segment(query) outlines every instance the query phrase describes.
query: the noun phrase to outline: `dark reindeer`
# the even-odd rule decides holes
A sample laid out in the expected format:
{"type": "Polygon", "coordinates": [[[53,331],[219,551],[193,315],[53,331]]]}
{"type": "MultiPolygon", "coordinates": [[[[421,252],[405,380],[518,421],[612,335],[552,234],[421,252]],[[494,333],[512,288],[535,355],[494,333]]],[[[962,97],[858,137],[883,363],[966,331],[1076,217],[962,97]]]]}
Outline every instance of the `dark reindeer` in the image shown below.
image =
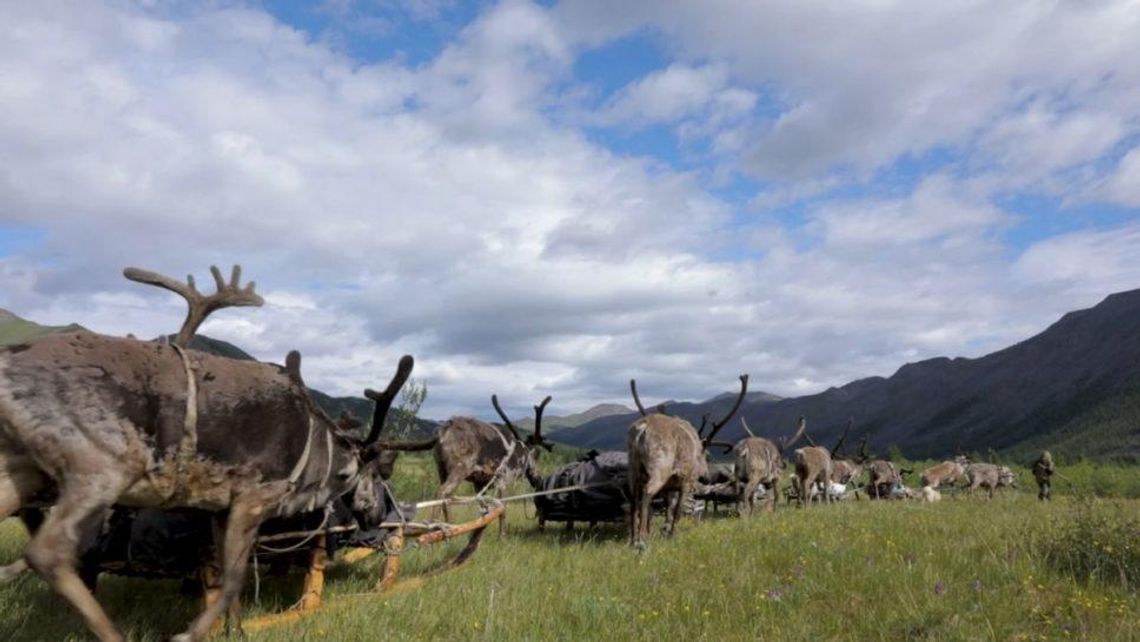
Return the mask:
{"type": "MultiPolygon", "coordinates": [[[[357,482],[380,428],[376,425],[365,439],[344,432],[312,402],[300,377],[300,353],[290,352],[285,366],[236,360],[196,352],[180,346],[212,311],[225,307],[263,304],[252,283],[240,287],[240,268],[235,267],[229,284],[211,267],[218,291],[209,297],[198,292],[191,277],[185,284],[150,272],[129,268],[123,273],[130,279],[168,289],[186,298],[191,309],[174,345],[161,345],[84,332],[55,335],[0,350],[0,519],[26,507],[52,507],[24,550],[24,561],[80,613],[90,630],[103,642],[124,640],[75,570],[79,536],[114,504],[128,507],[197,508],[215,513],[221,535],[222,585],[220,598],[205,609],[175,641],[199,641],[239,596],[258,526],[264,519],[312,510],[349,491],[370,492],[357,482]]],[[[404,378],[412,365],[410,357],[400,361],[404,378]]]]}
{"type": "MultiPolygon", "coordinates": [[[[492,404],[502,419],[508,433],[486,422],[467,417],[454,417],[445,422],[438,430],[433,452],[441,484],[436,495],[439,500],[451,496],[463,481],[471,482],[478,493],[492,487],[499,496],[521,474],[536,488],[543,482],[537,473],[536,464],[541,448],[551,451],[554,445],[541,435],[542,413],[552,397],[548,396],[535,408],[535,430],[524,439],[500,407],[497,395],[492,395],[492,404]]],[[[506,512],[500,518],[500,533],[504,532],[506,525],[506,512]]],[[[445,519],[449,519],[446,502],[442,507],[445,519]]]]}
{"type": "Polygon", "coordinates": [[[741,390],[733,406],[721,420],[713,423],[710,432],[703,437],[688,421],[660,413],[648,414],[638,396],[635,379],[630,382],[632,395],[642,417],[632,422],[627,435],[627,446],[630,468],[629,479],[631,495],[630,522],[630,546],[645,549],[650,523],[652,499],[660,492],[668,493],[665,533],[671,536],[681,513],[682,504],[690,499],[698,479],[707,474],[706,448],[713,445],[726,445],[712,440],[716,434],[738,410],[746,395],[748,378],[746,374],[740,376],[741,390]]]}
{"type": "Polygon", "coordinates": [[[745,419],[741,417],[742,426],[749,436],[736,444],[734,448],[735,458],[734,475],[738,491],[737,512],[742,516],[754,513],[755,495],[758,487],[762,485],[766,488],[765,507],[766,512],[773,512],[778,497],[780,476],[785,466],[783,454],[787,448],[795,444],[803,435],[806,429],[806,418],[800,417],[796,433],[776,442],[757,436],[752,432],[745,419]]]}

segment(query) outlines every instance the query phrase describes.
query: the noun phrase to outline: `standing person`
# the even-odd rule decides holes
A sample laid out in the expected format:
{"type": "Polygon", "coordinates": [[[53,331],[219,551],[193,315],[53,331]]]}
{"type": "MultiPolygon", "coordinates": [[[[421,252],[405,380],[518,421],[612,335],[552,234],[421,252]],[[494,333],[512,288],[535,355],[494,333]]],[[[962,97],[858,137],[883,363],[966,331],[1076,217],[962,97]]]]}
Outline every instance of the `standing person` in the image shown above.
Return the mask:
{"type": "Polygon", "coordinates": [[[1055,471],[1055,466],[1053,460],[1049,451],[1045,450],[1041,455],[1032,465],[1032,471],[1039,488],[1038,498],[1043,501],[1051,499],[1051,478],[1055,471]]]}

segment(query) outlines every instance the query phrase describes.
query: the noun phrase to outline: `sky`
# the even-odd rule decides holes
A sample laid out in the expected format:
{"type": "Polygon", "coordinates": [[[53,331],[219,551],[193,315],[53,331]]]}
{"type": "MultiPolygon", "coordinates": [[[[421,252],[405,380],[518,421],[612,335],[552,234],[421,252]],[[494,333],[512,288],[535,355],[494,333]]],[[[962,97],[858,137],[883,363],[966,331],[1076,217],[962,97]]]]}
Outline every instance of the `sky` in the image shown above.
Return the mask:
{"type": "Polygon", "coordinates": [[[0,306],[42,324],[80,323],[102,333],[148,337],[176,331],[185,313],[181,299],[122,279],[128,264],[209,283],[208,266],[240,263],[268,303],[214,313],[201,330],[275,363],[298,348],[308,384],[342,396],[385,384],[404,352],[417,357],[415,375],[429,387],[425,416],[491,415],[492,392],[517,416],[549,393],[553,415],[604,402],[629,403],[628,380],[636,376],[645,401],[706,398],[734,388],[738,373],[751,373],[751,388],[785,396],[809,394],[939,355],[976,357],[1030,337],[1063,314],[1140,285],[1140,7],[1137,2],[991,2],[675,0],[576,1],[328,0],[321,2],[45,1],[0,3],[0,306]]]}

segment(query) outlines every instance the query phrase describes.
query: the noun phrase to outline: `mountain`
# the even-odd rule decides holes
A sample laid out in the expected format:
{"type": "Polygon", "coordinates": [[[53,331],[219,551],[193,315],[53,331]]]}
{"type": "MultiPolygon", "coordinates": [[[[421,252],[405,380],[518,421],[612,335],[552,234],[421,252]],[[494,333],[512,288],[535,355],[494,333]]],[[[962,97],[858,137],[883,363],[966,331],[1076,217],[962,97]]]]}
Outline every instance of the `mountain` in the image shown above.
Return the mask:
{"type": "MultiPolygon", "coordinates": [[[[620,404],[610,404],[602,403],[594,406],[584,411],[565,416],[543,416],[543,428],[544,434],[550,434],[566,428],[574,427],[593,420],[604,417],[627,414],[631,413],[632,409],[620,404]]],[[[528,430],[533,430],[534,424],[533,416],[513,422],[519,427],[528,430]]]]}
{"type": "MultiPolygon", "coordinates": [[[[761,403],[779,401],[781,397],[763,391],[747,392],[745,398],[745,402],[756,403],[761,403]]],[[[712,403],[722,401],[726,399],[734,401],[739,393],[734,391],[721,393],[702,403],[712,403]]]]}
{"type": "Polygon", "coordinates": [[[44,326],[21,318],[7,310],[0,308],[0,346],[24,343],[40,337],[55,333],[79,331],[86,330],[81,326],[74,324],[63,326],[44,326]]]}
{"type": "MultiPolygon", "coordinates": [[[[880,454],[894,446],[910,457],[942,457],[959,451],[984,453],[992,449],[1019,458],[1046,446],[1069,457],[1126,458],[1140,457],[1140,289],[1114,294],[1092,308],[1068,313],[1040,334],[1002,350],[974,359],[941,357],[904,365],[890,377],[869,377],[813,395],[762,403],[745,402],[740,411],[754,431],[771,437],[790,433],[800,415],[808,418],[808,432],[819,444],[831,447],[850,417],[857,423],[847,443],[854,444],[868,430],[871,450],[880,454]]],[[[633,416],[602,418],[559,433],[559,439],[577,447],[624,448],[625,430],[633,416]]],[[[694,421],[728,397],[723,395],[706,404],[678,404],[666,410],[694,421]]],[[[744,432],[735,420],[719,436],[726,440],[739,439],[744,432]]]]}
{"type": "MultiPolygon", "coordinates": [[[[556,440],[579,448],[621,449],[625,448],[626,430],[639,414],[627,408],[624,413],[605,416],[574,427],[560,430],[557,434],[556,440]]],[[[703,417],[707,414],[713,422],[725,415],[735,402],[739,392],[726,392],[700,403],[669,401],[663,403],[667,414],[684,418],[699,427],[703,417]]],[[[759,391],[747,393],[741,408],[760,408],[776,402],[780,397],[759,391]]],[[[718,440],[732,431],[739,421],[735,418],[717,435],[718,440]]],[[[657,406],[647,408],[652,413],[657,406]]]]}

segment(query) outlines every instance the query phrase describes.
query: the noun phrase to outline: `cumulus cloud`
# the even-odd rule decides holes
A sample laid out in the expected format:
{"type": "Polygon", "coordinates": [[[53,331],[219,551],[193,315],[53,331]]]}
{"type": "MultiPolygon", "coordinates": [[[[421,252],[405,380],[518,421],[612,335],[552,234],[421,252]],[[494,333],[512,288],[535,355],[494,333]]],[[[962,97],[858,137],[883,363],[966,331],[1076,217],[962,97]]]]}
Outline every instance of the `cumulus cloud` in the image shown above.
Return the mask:
{"type": "Polygon", "coordinates": [[[907,2],[771,4],[735,0],[695,3],[682,0],[629,2],[612,18],[596,0],[559,4],[559,20],[584,43],[650,28],[664,32],[682,60],[711,60],[725,66],[742,87],[766,95],[776,111],[743,153],[741,165],[764,179],[813,180],[828,169],[851,168],[864,173],[886,166],[903,156],[949,147],[982,154],[975,162],[1020,164],[1022,170],[1043,172],[1086,163],[1140,128],[1140,66],[1132,44],[1140,22],[1140,14],[1130,2],[1070,3],[1010,2],[997,6],[984,2],[930,4],[919,7],[907,2]]]}

